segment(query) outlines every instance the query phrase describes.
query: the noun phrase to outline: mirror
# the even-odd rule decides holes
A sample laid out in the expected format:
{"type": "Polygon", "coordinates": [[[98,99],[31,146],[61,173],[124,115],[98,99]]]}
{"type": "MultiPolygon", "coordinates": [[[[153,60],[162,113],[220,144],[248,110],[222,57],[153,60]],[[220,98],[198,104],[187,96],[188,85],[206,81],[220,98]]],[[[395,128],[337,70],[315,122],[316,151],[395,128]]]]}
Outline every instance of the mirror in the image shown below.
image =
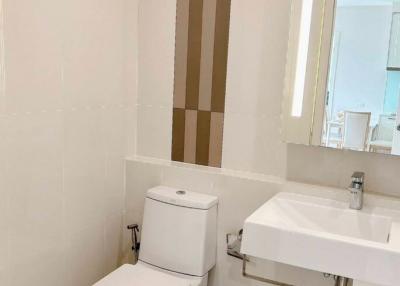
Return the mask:
{"type": "Polygon", "coordinates": [[[323,1],[304,0],[293,9],[287,71],[287,76],[284,106],[284,139],[288,142],[342,149],[400,155],[400,0],[326,0],[320,8],[316,3],[323,1]]]}

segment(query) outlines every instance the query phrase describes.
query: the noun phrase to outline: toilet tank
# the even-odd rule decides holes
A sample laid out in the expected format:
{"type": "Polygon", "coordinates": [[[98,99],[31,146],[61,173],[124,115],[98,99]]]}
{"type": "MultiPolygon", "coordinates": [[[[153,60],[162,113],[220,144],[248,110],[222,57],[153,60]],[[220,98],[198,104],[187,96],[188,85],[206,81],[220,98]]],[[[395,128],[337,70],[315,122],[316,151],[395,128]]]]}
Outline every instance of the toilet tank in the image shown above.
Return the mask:
{"type": "Polygon", "coordinates": [[[141,247],[139,259],[144,262],[167,270],[195,276],[204,276],[215,264],[216,260],[217,212],[217,208],[218,198],[217,197],[161,186],[148,190],[146,195],[141,240],[141,247]]]}

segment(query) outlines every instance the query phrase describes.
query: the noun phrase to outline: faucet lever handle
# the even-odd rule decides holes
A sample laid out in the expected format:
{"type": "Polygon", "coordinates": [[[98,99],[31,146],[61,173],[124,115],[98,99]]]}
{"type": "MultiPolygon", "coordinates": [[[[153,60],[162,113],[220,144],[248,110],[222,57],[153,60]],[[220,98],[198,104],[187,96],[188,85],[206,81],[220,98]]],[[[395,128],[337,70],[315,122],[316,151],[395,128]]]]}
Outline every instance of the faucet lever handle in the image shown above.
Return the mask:
{"type": "Polygon", "coordinates": [[[355,183],[359,184],[363,184],[364,180],[365,174],[364,172],[354,172],[352,176],[352,182],[355,183]]]}

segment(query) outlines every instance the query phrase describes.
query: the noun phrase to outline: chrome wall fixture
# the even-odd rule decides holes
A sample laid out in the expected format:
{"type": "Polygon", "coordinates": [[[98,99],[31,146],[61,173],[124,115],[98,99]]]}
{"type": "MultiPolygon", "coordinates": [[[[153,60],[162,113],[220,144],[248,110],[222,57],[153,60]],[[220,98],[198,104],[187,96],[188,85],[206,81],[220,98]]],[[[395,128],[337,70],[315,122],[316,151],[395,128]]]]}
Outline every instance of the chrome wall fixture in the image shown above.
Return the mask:
{"type": "MultiPolygon", "coordinates": [[[[296,285],[289,284],[282,282],[250,274],[247,271],[247,263],[251,261],[248,256],[240,252],[243,230],[240,230],[237,234],[231,233],[226,235],[227,249],[227,255],[234,257],[243,261],[242,268],[242,276],[257,281],[279,286],[294,286],[296,285]]],[[[328,273],[324,273],[323,276],[327,279],[333,278],[334,284],[336,286],[346,286],[351,285],[350,282],[351,280],[347,278],[333,275],[328,273]]]]}
{"type": "Polygon", "coordinates": [[[137,224],[132,224],[127,226],[127,229],[131,231],[132,246],[132,250],[134,255],[134,260],[135,264],[137,262],[139,257],[140,243],[138,239],[139,227],[139,225],[137,224]]]}
{"type": "Polygon", "coordinates": [[[295,285],[287,284],[282,282],[276,281],[261,277],[246,273],[246,265],[248,261],[248,259],[246,255],[242,255],[244,256],[242,267],[242,275],[247,278],[248,278],[261,282],[269,283],[269,284],[281,286],[293,286],[295,285]]]}
{"type": "Polygon", "coordinates": [[[226,238],[227,244],[227,254],[231,256],[242,260],[243,262],[242,271],[242,275],[247,278],[261,282],[269,283],[269,284],[281,286],[295,286],[293,285],[292,285],[273,280],[252,275],[246,272],[246,263],[249,262],[249,258],[245,255],[241,253],[240,252],[242,238],[243,230],[241,230],[236,234],[227,234],[226,238]]]}

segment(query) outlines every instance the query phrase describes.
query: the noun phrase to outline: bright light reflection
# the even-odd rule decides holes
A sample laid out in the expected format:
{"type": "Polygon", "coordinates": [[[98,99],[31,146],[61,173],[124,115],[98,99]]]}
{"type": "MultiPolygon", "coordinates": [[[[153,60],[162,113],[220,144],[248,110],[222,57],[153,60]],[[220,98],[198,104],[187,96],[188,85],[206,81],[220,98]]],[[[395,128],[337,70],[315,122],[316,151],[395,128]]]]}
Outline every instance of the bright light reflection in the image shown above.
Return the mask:
{"type": "Polygon", "coordinates": [[[313,0],[303,0],[302,3],[301,21],[300,25],[299,42],[297,58],[296,72],[294,90],[292,106],[292,116],[297,117],[301,117],[302,114],[305,85],[306,73],[307,66],[309,45],[312,18],[313,4],[313,0]]]}

